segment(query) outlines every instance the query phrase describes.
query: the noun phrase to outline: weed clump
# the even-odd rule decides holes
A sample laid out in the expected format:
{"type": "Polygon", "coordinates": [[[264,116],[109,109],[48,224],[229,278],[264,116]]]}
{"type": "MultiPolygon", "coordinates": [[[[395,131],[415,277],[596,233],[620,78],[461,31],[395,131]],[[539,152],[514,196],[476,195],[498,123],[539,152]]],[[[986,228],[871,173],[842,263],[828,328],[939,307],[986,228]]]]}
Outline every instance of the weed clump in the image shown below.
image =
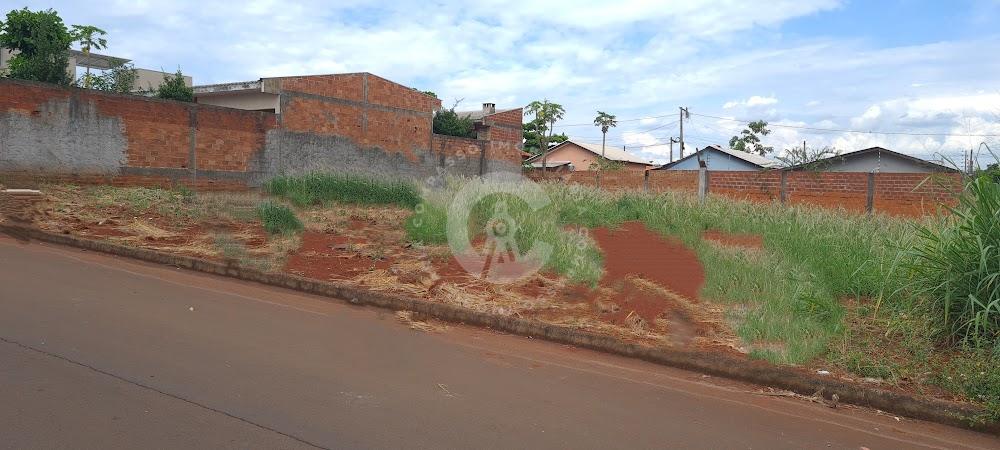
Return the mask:
{"type": "Polygon", "coordinates": [[[257,213],[265,230],[271,234],[290,234],[299,232],[304,229],[303,223],[298,219],[290,208],[284,205],[267,201],[269,202],[262,202],[257,208],[257,213]]]}
{"type": "Polygon", "coordinates": [[[301,207],[325,204],[331,202],[362,204],[393,204],[413,209],[422,200],[416,187],[410,183],[385,181],[353,175],[314,173],[300,176],[278,176],[264,183],[264,190],[269,194],[287,199],[297,206],[301,207]]]}

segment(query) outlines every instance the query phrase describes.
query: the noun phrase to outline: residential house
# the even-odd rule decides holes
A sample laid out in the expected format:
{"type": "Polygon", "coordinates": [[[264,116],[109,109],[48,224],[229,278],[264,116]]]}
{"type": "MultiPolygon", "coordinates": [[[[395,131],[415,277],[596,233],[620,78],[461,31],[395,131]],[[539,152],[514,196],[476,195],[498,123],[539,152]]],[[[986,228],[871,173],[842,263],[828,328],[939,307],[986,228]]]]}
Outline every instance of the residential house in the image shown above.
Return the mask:
{"type": "Polygon", "coordinates": [[[275,87],[274,83],[270,82],[266,78],[253,81],[233,82],[227,83],[193,86],[195,101],[199,103],[238,109],[280,113],[279,91],[275,87]]]}
{"type": "MultiPolygon", "coordinates": [[[[563,142],[549,149],[547,156],[547,166],[557,162],[564,163],[569,166],[569,170],[592,170],[602,158],[602,146],[598,144],[593,144],[571,139],[563,142]]],[[[605,146],[603,152],[604,158],[610,161],[621,162],[626,170],[645,170],[654,166],[653,162],[629,153],[622,149],[614,146],[605,146]]],[[[533,167],[541,167],[543,155],[539,154],[525,161],[533,167]]]]}
{"type": "MultiPolygon", "coordinates": [[[[91,69],[91,73],[99,73],[125,63],[131,62],[131,60],[119,57],[94,53],[86,54],[78,50],[70,50],[67,68],[67,72],[74,80],[79,78],[83,72],[78,68],[91,69]]],[[[150,91],[156,89],[163,81],[166,72],[140,68],[136,68],[137,77],[134,87],[134,92],[150,91]]],[[[9,61],[15,54],[4,48],[0,48],[0,73],[8,67],[9,61]]],[[[191,87],[193,79],[189,76],[184,76],[185,84],[191,87]]]]}
{"type": "Polygon", "coordinates": [[[780,168],[780,162],[751,153],[726,148],[716,145],[709,145],[679,160],[661,166],[656,170],[699,170],[702,164],[709,170],[726,171],[756,171],[780,168]]]}
{"type": "Polygon", "coordinates": [[[826,158],[812,163],[796,165],[789,168],[791,170],[811,169],[832,172],[898,173],[924,173],[947,172],[960,172],[956,168],[914,157],[880,147],[872,147],[826,158]]]}

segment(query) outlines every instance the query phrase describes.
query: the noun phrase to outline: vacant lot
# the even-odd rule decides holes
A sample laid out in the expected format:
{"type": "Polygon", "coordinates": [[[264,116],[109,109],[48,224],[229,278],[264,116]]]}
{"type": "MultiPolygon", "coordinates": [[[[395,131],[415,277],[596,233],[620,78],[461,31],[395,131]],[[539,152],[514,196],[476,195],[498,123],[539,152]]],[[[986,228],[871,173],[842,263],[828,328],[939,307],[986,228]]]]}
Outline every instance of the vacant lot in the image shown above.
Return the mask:
{"type": "MultiPolygon", "coordinates": [[[[703,205],[685,194],[612,194],[583,187],[546,184],[541,190],[548,201],[543,206],[529,205],[517,193],[472,196],[480,200],[464,206],[473,250],[489,244],[482,235],[501,202],[518,230],[512,235],[522,253],[543,241],[551,247],[542,269],[510,284],[492,284],[464,269],[448,243],[448,212],[468,189],[463,180],[451,180],[434,192],[421,193],[411,186],[319,175],[273,180],[262,193],[196,193],[185,190],[45,185],[46,201],[39,206],[38,224],[46,230],[78,235],[332,281],[490,312],[567,325],[656,345],[694,347],[830,371],[835,376],[952,399],[974,401],[1000,412],[1000,378],[990,333],[957,333],[934,305],[940,295],[913,282],[921,266],[913,264],[932,237],[952,228],[944,218],[917,223],[906,220],[711,199],[703,205]]],[[[983,327],[993,326],[998,316],[980,307],[983,327]]]]}

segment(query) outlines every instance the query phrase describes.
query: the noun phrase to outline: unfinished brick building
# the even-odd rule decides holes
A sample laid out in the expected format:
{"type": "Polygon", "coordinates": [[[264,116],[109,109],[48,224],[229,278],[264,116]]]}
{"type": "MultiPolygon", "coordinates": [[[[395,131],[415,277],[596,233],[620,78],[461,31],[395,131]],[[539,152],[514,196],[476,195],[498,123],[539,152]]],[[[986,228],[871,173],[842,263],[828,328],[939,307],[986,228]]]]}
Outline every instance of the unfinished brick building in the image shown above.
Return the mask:
{"type": "Polygon", "coordinates": [[[443,173],[471,176],[496,171],[520,171],[521,111],[517,109],[490,117],[483,125],[477,140],[434,135],[432,130],[433,114],[441,105],[439,99],[368,73],[266,78],[257,81],[200,87],[195,104],[5,79],[0,86],[0,172],[105,182],[229,187],[258,185],[269,176],[321,171],[364,174],[385,177],[417,179],[443,173]]]}

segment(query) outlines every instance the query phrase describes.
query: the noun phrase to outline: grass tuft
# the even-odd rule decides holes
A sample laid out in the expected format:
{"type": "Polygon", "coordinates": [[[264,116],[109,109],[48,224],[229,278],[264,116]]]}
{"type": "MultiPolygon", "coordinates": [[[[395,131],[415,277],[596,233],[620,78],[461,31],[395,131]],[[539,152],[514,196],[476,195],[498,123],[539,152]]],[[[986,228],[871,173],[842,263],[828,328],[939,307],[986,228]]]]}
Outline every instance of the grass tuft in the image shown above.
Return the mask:
{"type": "Polygon", "coordinates": [[[264,189],[269,194],[287,199],[297,206],[301,207],[325,204],[331,202],[362,204],[393,204],[411,208],[420,203],[420,196],[415,186],[405,182],[390,182],[352,175],[315,173],[301,176],[279,176],[265,182],[264,189]]]}
{"type": "Polygon", "coordinates": [[[266,201],[257,206],[257,212],[263,226],[268,233],[273,234],[290,234],[299,232],[304,229],[303,223],[297,218],[292,210],[287,206],[272,202],[266,201]]]}

